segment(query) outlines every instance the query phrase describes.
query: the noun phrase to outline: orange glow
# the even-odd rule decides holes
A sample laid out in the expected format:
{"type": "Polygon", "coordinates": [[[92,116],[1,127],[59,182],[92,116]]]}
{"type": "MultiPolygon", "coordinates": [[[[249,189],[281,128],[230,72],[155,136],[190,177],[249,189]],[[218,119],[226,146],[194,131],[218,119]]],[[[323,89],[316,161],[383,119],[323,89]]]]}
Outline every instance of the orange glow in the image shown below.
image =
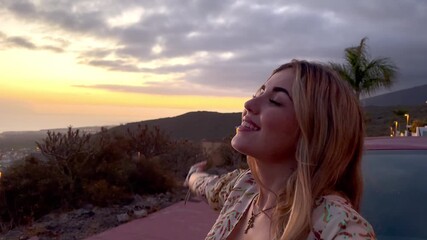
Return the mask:
{"type": "MultiPolygon", "coordinates": [[[[3,107],[0,111],[0,131],[45,128],[56,126],[79,125],[88,125],[123,123],[165,117],[175,116],[187,112],[201,110],[223,112],[241,112],[245,98],[237,97],[176,95],[160,95],[137,93],[115,92],[101,89],[78,87],[76,86],[91,86],[99,84],[111,85],[142,86],[148,82],[165,82],[172,83],[171,88],[179,83],[174,82],[183,74],[171,74],[159,75],[134,72],[126,72],[112,71],[79,63],[79,55],[73,51],[58,53],[42,50],[32,50],[11,48],[9,49],[0,49],[0,64],[3,68],[0,72],[0,103],[3,107]]],[[[161,64],[158,59],[156,64],[161,64]]]]}

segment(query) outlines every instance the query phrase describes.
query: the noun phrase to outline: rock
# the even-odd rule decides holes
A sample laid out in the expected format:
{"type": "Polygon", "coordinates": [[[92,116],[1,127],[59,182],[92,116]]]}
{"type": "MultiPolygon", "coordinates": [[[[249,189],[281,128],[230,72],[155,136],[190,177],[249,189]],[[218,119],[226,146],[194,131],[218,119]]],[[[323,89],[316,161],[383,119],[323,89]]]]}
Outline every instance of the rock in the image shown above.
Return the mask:
{"type": "Polygon", "coordinates": [[[10,239],[17,240],[21,238],[29,240],[51,240],[55,239],[68,240],[84,239],[90,236],[127,222],[133,219],[142,218],[153,212],[177,202],[185,195],[187,188],[181,191],[167,192],[162,194],[142,195],[134,195],[134,201],[126,205],[111,205],[107,207],[103,207],[93,206],[89,204],[83,206],[82,208],[66,212],[62,212],[58,211],[47,215],[35,221],[32,226],[19,227],[7,232],[0,233],[0,240],[8,240],[10,239]]]}
{"type": "Polygon", "coordinates": [[[59,224],[57,221],[51,221],[49,222],[45,225],[45,228],[48,230],[56,230],[58,228],[59,224]]]}
{"type": "Polygon", "coordinates": [[[145,217],[149,214],[148,213],[146,210],[137,210],[136,212],[135,210],[133,214],[135,218],[140,218],[145,217]]]}
{"type": "Polygon", "coordinates": [[[117,215],[117,218],[118,222],[123,223],[128,222],[130,219],[129,215],[126,213],[125,214],[121,214],[117,215]]]}
{"type": "Polygon", "coordinates": [[[19,239],[23,237],[25,237],[25,236],[22,230],[18,229],[14,229],[9,231],[4,235],[1,236],[3,237],[0,237],[1,240],[14,239],[19,239]]]}
{"type": "Polygon", "coordinates": [[[139,203],[137,202],[142,202],[143,200],[143,199],[139,194],[135,194],[137,195],[134,195],[134,202],[139,203]]]}
{"type": "Polygon", "coordinates": [[[135,205],[133,208],[135,211],[142,210],[146,207],[143,205],[135,205]]]}
{"type": "Polygon", "coordinates": [[[79,217],[90,217],[94,215],[95,214],[92,210],[84,209],[79,209],[74,213],[79,217]]]}

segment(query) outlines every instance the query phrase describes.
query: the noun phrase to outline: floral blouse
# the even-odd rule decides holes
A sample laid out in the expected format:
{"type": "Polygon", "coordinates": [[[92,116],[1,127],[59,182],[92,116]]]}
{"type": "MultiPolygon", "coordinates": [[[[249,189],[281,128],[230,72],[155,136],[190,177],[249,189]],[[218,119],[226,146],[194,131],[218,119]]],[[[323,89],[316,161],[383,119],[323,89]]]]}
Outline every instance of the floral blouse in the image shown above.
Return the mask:
{"type": "MultiPolygon", "coordinates": [[[[191,187],[192,191],[203,198],[213,209],[221,212],[215,223],[204,240],[223,240],[227,238],[237,224],[239,220],[251,203],[253,199],[258,193],[258,189],[250,170],[236,170],[221,176],[213,175],[198,178],[191,187]]],[[[312,214],[313,227],[310,232],[307,239],[312,240],[327,240],[332,239],[336,240],[353,239],[358,239],[369,240],[376,239],[372,226],[352,208],[350,202],[339,196],[335,195],[328,195],[320,198],[315,201],[315,207],[312,214]]]]}

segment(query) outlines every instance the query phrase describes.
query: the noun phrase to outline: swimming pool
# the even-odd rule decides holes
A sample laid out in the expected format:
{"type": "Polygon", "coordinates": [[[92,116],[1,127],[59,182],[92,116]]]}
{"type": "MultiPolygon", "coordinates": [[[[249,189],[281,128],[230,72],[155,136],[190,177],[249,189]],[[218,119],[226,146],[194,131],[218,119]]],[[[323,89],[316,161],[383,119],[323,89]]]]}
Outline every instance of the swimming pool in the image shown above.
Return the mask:
{"type": "Polygon", "coordinates": [[[365,187],[361,210],[362,215],[372,224],[379,240],[416,239],[427,239],[427,150],[417,149],[411,150],[367,150],[364,155],[363,160],[363,174],[365,187]]]}

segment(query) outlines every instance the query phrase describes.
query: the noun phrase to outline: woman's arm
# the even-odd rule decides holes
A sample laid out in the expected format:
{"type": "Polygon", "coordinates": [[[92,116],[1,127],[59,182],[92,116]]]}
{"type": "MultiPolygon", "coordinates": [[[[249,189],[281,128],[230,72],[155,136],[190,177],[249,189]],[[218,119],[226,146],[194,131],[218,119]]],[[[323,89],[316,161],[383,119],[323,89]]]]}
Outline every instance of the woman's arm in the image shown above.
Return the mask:
{"type": "Polygon", "coordinates": [[[210,176],[208,173],[204,172],[194,172],[189,178],[188,182],[188,186],[192,192],[194,192],[197,190],[193,187],[195,186],[195,182],[201,178],[207,177],[210,176]]]}
{"type": "MultiPolygon", "coordinates": [[[[193,193],[194,193],[198,196],[203,198],[213,209],[218,211],[221,210],[229,194],[233,188],[236,182],[243,170],[236,170],[220,176],[216,175],[211,175],[207,173],[200,171],[195,171],[190,169],[189,175],[187,178],[187,185],[193,193]]],[[[198,168],[198,170],[205,170],[202,168],[198,168]]],[[[200,164],[195,166],[200,167],[200,164]]]]}

